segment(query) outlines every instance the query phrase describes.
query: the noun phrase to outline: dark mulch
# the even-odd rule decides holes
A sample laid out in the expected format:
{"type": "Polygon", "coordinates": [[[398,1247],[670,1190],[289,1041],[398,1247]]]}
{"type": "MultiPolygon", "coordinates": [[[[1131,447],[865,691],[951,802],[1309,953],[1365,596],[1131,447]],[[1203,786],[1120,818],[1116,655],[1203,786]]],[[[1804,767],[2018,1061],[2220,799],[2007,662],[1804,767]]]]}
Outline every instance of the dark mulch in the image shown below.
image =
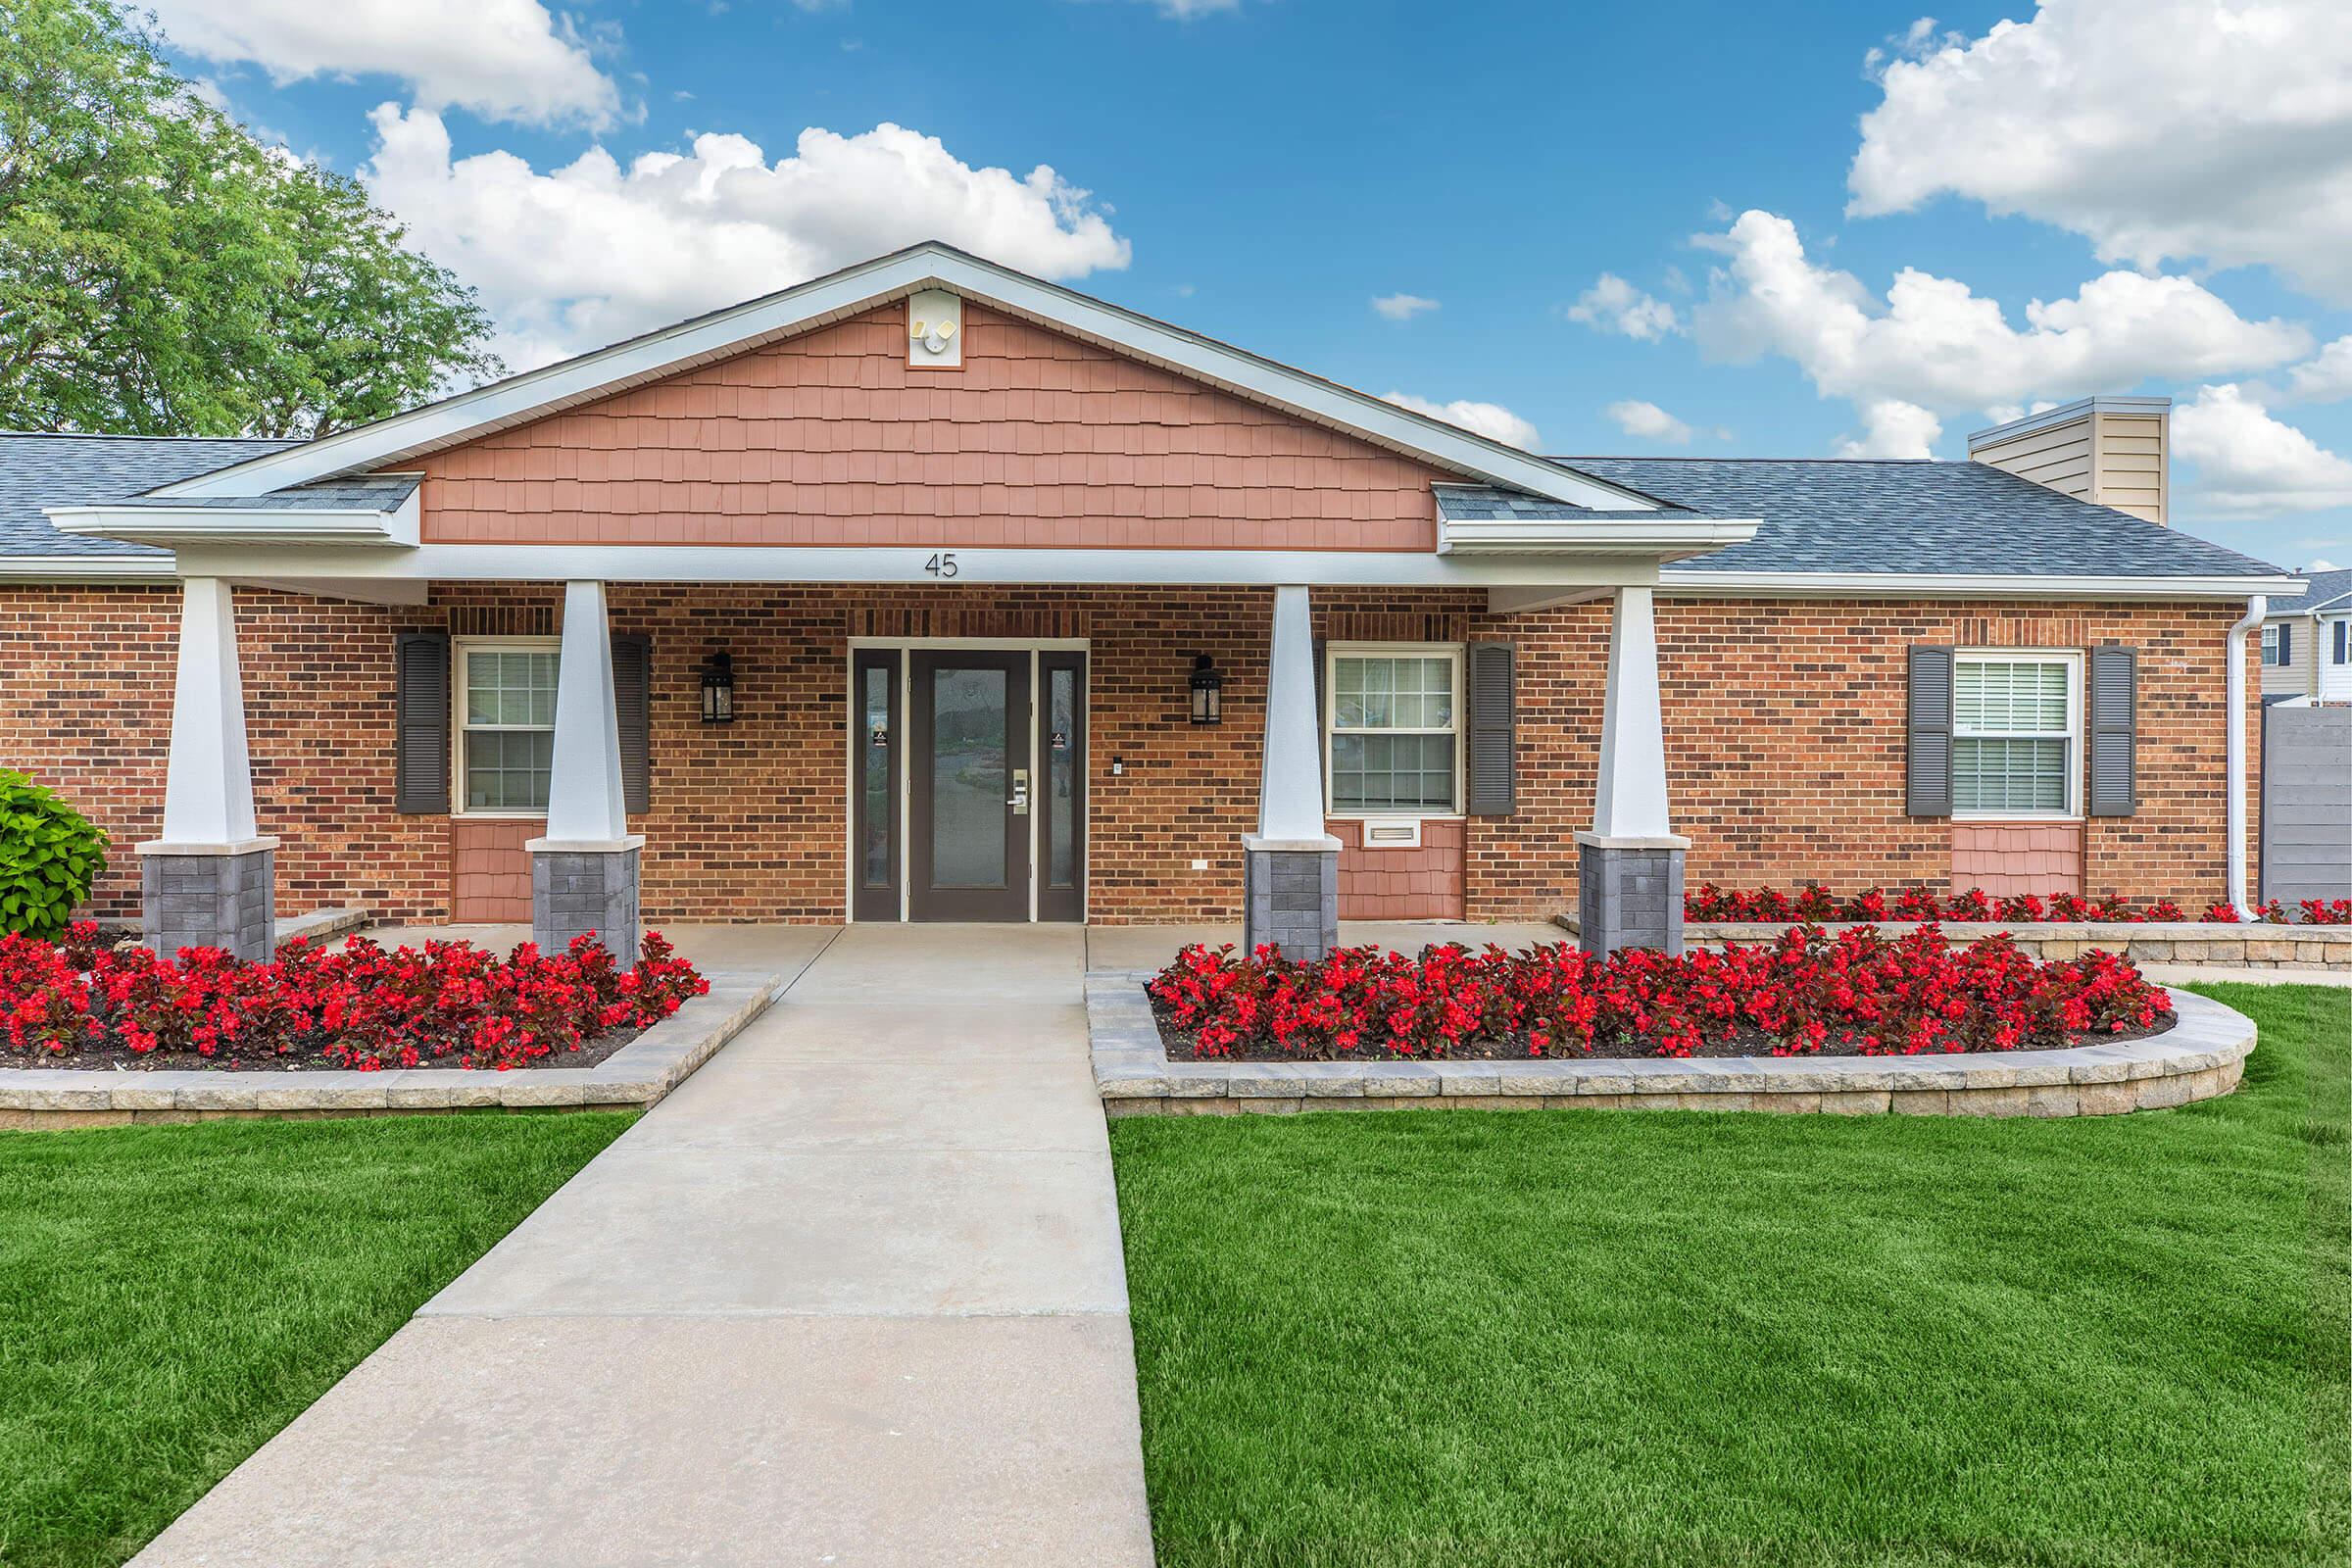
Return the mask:
{"type": "MultiPolygon", "coordinates": [[[[62,1055],[35,1055],[29,1052],[9,1052],[0,1046],[0,1070],[113,1070],[129,1072],[175,1070],[262,1073],[353,1070],[315,1054],[280,1057],[207,1057],[192,1052],[137,1054],[120,1046],[111,1045],[80,1050],[62,1055]]],[[[509,1070],[594,1067],[639,1037],[641,1029],[618,1029],[587,1042],[575,1050],[560,1052],[513,1065],[509,1070]]],[[[453,1057],[422,1059],[419,1068],[460,1068],[465,1064],[453,1057]]]]}
{"type": "MultiPolygon", "coordinates": [[[[1165,1010],[1153,1004],[1153,1013],[1168,1060],[1177,1061],[1215,1060],[1265,1061],[1330,1060],[1369,1061],[1430,1059],[1406,1056],[1384,1050],[1316,1053],[1251,1049],[1207,1055],[1200,1054],[1194,1031],[1176,1027],[1165,1010]]],[[[1467,1042],[1443,1058],[1455,1060],[1601,1059],[1645,1059],[1658,1054],[1647,1042],[1624,1039],[1601,1041],[1593,1051],[1531,1051],[1524,1035],[1501,1039],[1483,1038],[1467,1042]]],[[[2014,1049],[2021,1051],[2060,1050],[2092,1044],[2128,1042],[2161,1035],[2173,1028],[2178,1019],[2168,1016],[2151,1029],[2034,1040],[2014,1049]]],[[[1759,1030],[1743,1027],[1730,1043],[1705,1045],[1691,1054],[1708,1058],[1761,1056],[1773,1054],[1772,1040],[1759,1030]]],[[[1832,1046],[1818,1055],[1850,1054],[1832,1046]]]]}

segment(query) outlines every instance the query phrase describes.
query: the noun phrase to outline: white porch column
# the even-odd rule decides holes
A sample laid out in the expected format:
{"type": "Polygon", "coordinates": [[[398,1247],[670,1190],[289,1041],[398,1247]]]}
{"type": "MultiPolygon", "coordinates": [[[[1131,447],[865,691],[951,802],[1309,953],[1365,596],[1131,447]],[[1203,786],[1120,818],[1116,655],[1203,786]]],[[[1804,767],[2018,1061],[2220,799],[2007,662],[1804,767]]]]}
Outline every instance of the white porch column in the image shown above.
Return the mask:
{"type": "Polygon", "coordinates": [[[136,846],[143,862],[143,937],[167,957],[188,947],[221,948],[245,958],[268,957],[274,936],[273,853],[278,841],[259,836],[255,812],[232,588],[218,577],[184,579],[162,830],[159,838],[136,846]]]}
{"type": "Polygon", "coordinates": [[[224,848],[256,839],[257,835],[232,588],[218,577],[185,579],[178,642],[164,821],[158,844],[224,848]]]}
{"type": "Polygon", "coordinates": [[[1644,838],[1670,835],[1661,708],[1656,658],[1653,589],[1628,586],[1616,591],[1612,619],[1592,833],[1609,838],[1644,838]]]}
{"type": "Polygon", "coordinates": [[[544,952],[560,952],[579,935],[594,934],[624,966],[635,962],[639,938],[639,853],[645,840],[628,832],[604,583],[572,580],[565,585],[546,834],[525,843],[533,861],[533,938],[544,952]]]}
{"type": "Polygon", "coordinates": [[[1257,833],[1246,836],[1245,951],[1272,943],[1293,957],[1321,957],[1337,946],[1337,863],[1340,842],[1324,830],[1320,715],[1317,710],[1311,609],[1307,587],[1288,584],[1275,589],[1266,695],[1257,833]]]}
{"type": "Polygon", "coordinates": [[[612,848],[628,836],[610,635],[603,582],[574,580],[565,584],[546,840],[559,844],[612,848]]]}
{"type": "Polygon", "coordinates": [[[1581,944],[1600,956],[1627,947],[1654,947],[1678,955],[1682,950],[1685,853],[1690,841],[1671,832],[1655,639],[1654,589],[1629,585],[1615,591],[1592,829],[1579,834],[1581,944]]]}

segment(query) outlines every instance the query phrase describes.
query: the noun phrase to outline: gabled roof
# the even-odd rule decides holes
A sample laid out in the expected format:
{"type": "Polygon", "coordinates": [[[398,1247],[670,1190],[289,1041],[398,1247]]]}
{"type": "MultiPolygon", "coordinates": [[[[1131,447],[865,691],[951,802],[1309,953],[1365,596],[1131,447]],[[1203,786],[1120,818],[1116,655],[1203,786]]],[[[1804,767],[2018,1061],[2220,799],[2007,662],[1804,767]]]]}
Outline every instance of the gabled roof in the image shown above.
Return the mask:
{"type": "Polygon", "coordinates": [[[67,534],[57,529],[42,512],[48,506],[122,502],[156,487],[298,445],[287,440],[153,437],[0,432],[0,556],[15,558],[152,559],[168,566],[169,553],[116,540],[67,534]]]}
{"type": "Polygon", "coordinates": [[[1706,515],[1755,517],[1762,521],[1752,540],[1667,567],[1668,577],[1690,581],[1720,573],[2192,579],[2240,578],[2275,581],[2287,575],[2279,568],[2168,526],[2079,500],[1984,463],[1941,461],[1570,457],[1557,462],[1706,515]]]}
{"type": "Polygon", "coordinates": [[[1473,479],[1597,508],[1647,510],[1645,499],[1452,424],[935,242],[926,242],[781,291],[290,450],[164,488],[164,499],[256,496],[294,484],[404,465],[428,454],[808,331],[932,287],[940,288],[1473,479]]]}
{"type": "Polygon", "coordinates": [[[2288,600],[2273,607],[2272,616],[2352,612],[2352,567],[2322,572],[2298,573],[2309,583],[2305,596],[2298,600],[2288,600]]]}

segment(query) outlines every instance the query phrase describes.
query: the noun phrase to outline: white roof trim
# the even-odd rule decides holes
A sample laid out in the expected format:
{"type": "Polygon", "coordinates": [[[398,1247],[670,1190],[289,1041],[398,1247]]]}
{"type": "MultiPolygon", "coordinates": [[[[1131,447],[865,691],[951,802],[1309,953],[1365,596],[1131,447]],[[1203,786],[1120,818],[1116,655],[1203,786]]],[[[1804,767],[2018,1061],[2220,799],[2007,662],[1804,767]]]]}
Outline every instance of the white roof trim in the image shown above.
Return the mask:
{"type": "Polygon", "coordinates": [[[1546,518],[1441,520],[1438,553],[1445,555],[1536,555],[1590,554],[1600,551],[1658,551],[1669,560],[1708,553],[1751,540],[1761,523],[1756,519],[1712,519],[1676,514],[1645,521],[1621,516],[1595,519],[1546,518]]]}
{"type": "Polygon", "coordinates": [[[1660,572],[1659,591],[1677,596],[1960,598],[2138,600],[2219,599],[2242,600],[2256,594],[2290,594],[2302,592],[2293,576],[2169,576],[1861,573],[1669,570],[1660,572]]]}
{"type": "Polygon", "coordinates": [[[172,557],[98,555],[0,555],[0,581],[75,583],[112,581],[166,582],[176,579],[175,565],[172,557]]]}
{"type": "Polygon", "coordinates": [[[1432,417],[929,241],[765,297],[563,363],[517,375],[415,411],[160,488],[154,494],[174,499],[249,496],[409,460],[844,318],[926,287],[942,287],[1004,311],[1487,483],[1600,510],[1654,511],[1654,501],[1432,417]]]}
{"type": "Polygon", "coordinates": [[[257,507],[241,509],[213,506],[99,505],[47,508],[44,513],[62,533],[104,537],[170,548],[208,543],[413,547],[420,543],[420,489],[412,490],[395,509],[257,507]]]}

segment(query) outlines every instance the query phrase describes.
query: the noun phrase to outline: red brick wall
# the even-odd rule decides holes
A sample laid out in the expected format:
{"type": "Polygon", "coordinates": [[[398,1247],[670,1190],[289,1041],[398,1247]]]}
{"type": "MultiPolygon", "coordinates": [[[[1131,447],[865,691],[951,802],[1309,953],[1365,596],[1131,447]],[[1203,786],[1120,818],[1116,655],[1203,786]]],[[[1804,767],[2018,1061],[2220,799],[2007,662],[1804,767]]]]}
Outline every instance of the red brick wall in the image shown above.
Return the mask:
{"type": "MultiPolygon", "coordinates": [[[[2224,893],[2226,634],[2238,612],[2222,605],[2035,605],[1972,602],[1833,602],[1661,599],[1657,613],[1672,814],[1677,830],[1692,838],[1689,878],[1751,886],[1817,877],[1842,890],[1904,884],[1951,885],[1954,823],[1903,815],[1905,649],[1915,641],[1976,646],[2080,648],[2112,640],[2139,648],[2138,811],[2082,824],[2082,891],[2208,902],[2224,893]]],[[[1589,824],[1606,660],[1606,603],[1476,622],[1474,633],[1519,643],[1521,810],[1512,819],[1472,818],[1468,906],[1471,919],[1549,913],[1573,903],[1575,830],[1589,824]]]]}
{"type": "Polygon", "coordinates": [[[443,542],[1251,548],[1430,551],[1436,545],[1432,480],[1450,477],[1389,451],[976,305],[967,305],[961,370],[908,369],[905,306],[892,306],[432,456],[424,461],[424,537],[443,542]]]}
{"type": "MultiPolygon", "coordinates": [[[[1270,590],[741,589],[614,585],[613,629],[654,638],[653,809],[634,823],[647,835],[646,903],[654,919],[839,919],[844,891],[847,644],[851,636],[1090,637],[1092,916],[1102,922],[1239,918],[1242,835],[1253,826],[1270,590]],[[735,656],[740,721],[700,725],[696,667],[720,648],[735,656]],[[1211,729],[1185,722],[1185,674],[1202,650],[1226,671],[1225,723],[1211,729]]],[[[1903,649],[1912,640],[2077,647],[2113,637],[2140,648],[2140,811],[2082,827],[2082,889],[2207,903],[2223,891],[2223,643],[2229,608],[1678,601],[1658,609],[1676,824],[1694,839],[1690,875],[1727,883],[1947,884],[1955,861],[1953,824],[1902,816],[1903,649]]],[[[393,811],[392,644],[400,628],[546,635],[556,628],[552,586],[438,585],[429,607],[385,609],[242,590],[239,615],[261,827],[280,837],[280,909],[353,903],[401,918],[446,919],[461,875],[502,875],[489,859],[461,860],[451,819],[393,811]]],[[[0,760],[55,784],[113,831],[118,851],[97,902],[110,916],[136,909],[135,844],[160,820],[177,603],[174,589],[0,589],[0,760]]],[[[1471,920],[1550,915],[1574,903],[1575,831],[1589,822],[1605,662],[1605,604],[1493,620],[1474,594],[1317,594],[1319,635],[1339,640],[1510,639],[1520,644],[1520,811],[1464,823],[1463,911],[1471,920]]],[[[1442,894],[1355,884],[1356,895],[1442,894]]]]}
{"type": "MultiPolygon", "coordinates": [[[[393,615],[413,612],[241,589],[238,615],[257,811],[263,833],[279,836],[277,900],[282,914],[350,902],[397,914],[436,919],[447,912],[450,854],[448,818],[403,816],[393,811],[393,615]]],[[[180,596],[176,587],[0,589],[0,760],[53,786],[111,831],[108,871],[93,894],[94,911],[109,918],[136,916],[140,868],[131,847],[160,830],[180,596]]]]}

